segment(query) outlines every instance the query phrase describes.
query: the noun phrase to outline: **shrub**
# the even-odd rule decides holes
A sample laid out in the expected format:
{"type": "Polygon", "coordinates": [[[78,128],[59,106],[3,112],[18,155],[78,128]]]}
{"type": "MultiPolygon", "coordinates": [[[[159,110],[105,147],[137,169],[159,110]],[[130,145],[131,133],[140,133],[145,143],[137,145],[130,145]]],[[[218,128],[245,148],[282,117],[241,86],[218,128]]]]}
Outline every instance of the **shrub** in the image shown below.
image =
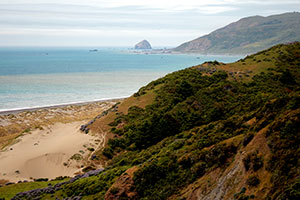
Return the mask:
{"type": "Polygon", "coordinates": [[[70,159],[78,161],[83,159],[83,156],[80,154],[77,153],[73,155],[70,159]]]}
{"type": "Polygon", "coordinates": [[[291,185],[286,186],[286,187],[282,193],[279,197],[278,199],[300,199],[300,178],[297,178],[297,179],[290,184],[291,185]]]}
{"type": "Polygon", "coordinates": [[[257,152],[253,152],[255,153],[250,153],[246,155],[243,159],[243,163],[246,170],[247,171],[251,169],[255,171],[259,170],[262,166],[263,168],[263,157],[258,155],[257,152]]]}
{"type": "Polygon", "coordinates": [[[251,134],[246,134],[244,137],[243,141],[243,145],[244,147],[247,146],[248,143],[253,139],[254,135],[250,133],[251,134]]]}
{"type": "Polygon", "coordinates": [[[258,177],[254,175],[250,175],[246,182],[247,184],[248,185],[252,187],[253,187],[257,186],[260,182],[261,181],[257,178],[258,177]]]}
{"type": "Polygon", "coordinates": [[[23,132],[23,133],[27,133],[31,131],[31,129],[30,128],[26,128],[23,132]]]}
{"type": "Polygon", "coordinates": [[[96,150],[95,149],[90,147],[88,148],[87,149],[92,152],[96,150]]]}
{"type": "Polygon", "coordinates": [[[117,194],[119,192],[119,188],[115,187],[113,187],[110,191],[111,194],[117,194]]]}
{"type": "Polygon", "coordinates": [[[105,147],[102,152],[102,154],[108,158],[109,159],[111,159],[113,156],[113,150],[109,147],[105,147]]]}
{"type": "Polygon", "coordinates": [[[48,178],[37,178],[39,179],[34,179],[34,181],[39,182],[43,182],[48,181],[48,178]]]}

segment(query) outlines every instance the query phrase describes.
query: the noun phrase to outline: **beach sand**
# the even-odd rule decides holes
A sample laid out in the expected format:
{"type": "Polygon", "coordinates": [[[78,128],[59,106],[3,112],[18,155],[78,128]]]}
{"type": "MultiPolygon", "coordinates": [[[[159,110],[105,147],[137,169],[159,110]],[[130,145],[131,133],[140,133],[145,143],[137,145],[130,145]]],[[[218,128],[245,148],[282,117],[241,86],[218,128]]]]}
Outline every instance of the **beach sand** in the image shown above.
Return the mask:
{"type": "Polygon", "coordinates": [[[32,131],[36,129],[40,129],[45,126],[52,125],[58,122],[64,123],[68,123],[78,121],[90,120],[105,110],[109,109],[113,105],[117,102],[123,99],[114,99],[112,100],[100,101],[74,104],[55,106],[40,108],[35,108],[23,110],[16,110],[12,111],[0,112],[0,149],[10,144],[15,138],[20,136],[20,134],[25,133],[32,131]]]}
{"type": "Polygon", "coordinates": [[[27,180],[39,178],[54,178],[60,176],[73,176],[76,172],[80,171],[81,165],[83,165],[84,160],[91,152],[86,148],[92,148],[96,147],[96,143],[99,143],[99,138],[91,135],[85,134],[79,131],[79,126],[85,122],[75,122],[66,124],[57,123],[43,130],[36,130],[17,139],[16,143],[6,148],[0,154],[0,179],[6,179],[15,182],[21,180],[27,180]]]}
{"type": "Polygon", "coordinates": [[[92,155],[91,149],[97,149],[102,147],[105,143],[105,136],[100,133],[93,133],[85,134],[79,130],[80,126],[86,123],[112,106],[120,100],[112,100],[104,102],[95,102],[77,105],[70,105],[55,107],[43,108],[35,110],[29,110],[1,115],[0,122],[0,131],[2,143],[2,148],[0,152],[0,179],[15,182],[24,180],[28,180],[40,178],[47,178],[52,179],[61,176],[74,176],[75,173],[81,172],[82,168],[86,166],[88,158],[92,155]]]}

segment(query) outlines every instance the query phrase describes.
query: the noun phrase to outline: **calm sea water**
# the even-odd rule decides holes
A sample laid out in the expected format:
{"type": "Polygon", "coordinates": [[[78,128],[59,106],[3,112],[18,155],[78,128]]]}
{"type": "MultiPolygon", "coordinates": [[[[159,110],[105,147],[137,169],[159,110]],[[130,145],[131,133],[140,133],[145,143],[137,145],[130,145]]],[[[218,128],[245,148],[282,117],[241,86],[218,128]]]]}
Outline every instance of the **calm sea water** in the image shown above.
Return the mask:
{"type": "Polygon", "coordinates": [[[163,76],[168,73],[204,62],[204,61],[215,60],[226,62],[232,62],[237,60],[241,57],[227,56],[178,55],[164,54],[138,54],[130,53],[126,48],[101,48],[95,52],[91,52],[86,48],[0,48],[0,111],[24,108],[37,107],[87,101],[124,97],[130,96],[140,88],[151,81],[163,76]]]}

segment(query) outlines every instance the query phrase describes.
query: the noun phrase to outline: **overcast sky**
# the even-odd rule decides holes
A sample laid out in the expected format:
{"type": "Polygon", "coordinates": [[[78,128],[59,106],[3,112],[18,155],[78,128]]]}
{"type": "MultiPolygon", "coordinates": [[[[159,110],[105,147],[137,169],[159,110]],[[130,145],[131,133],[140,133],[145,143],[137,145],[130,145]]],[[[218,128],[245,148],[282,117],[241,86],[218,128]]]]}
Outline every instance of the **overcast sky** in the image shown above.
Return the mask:
{"type": "Polygon", "coordinates": [[[300,0],[185,0],[181,1],[173,0],[0,0],[0,46],[95,46],[131,46],[143,39],[147,39],[153,46],[176,46],[182,43],[209,33],[241,18],[249,16],[258,15],[265,16],[287,12],[300,11],[300,0]]]}

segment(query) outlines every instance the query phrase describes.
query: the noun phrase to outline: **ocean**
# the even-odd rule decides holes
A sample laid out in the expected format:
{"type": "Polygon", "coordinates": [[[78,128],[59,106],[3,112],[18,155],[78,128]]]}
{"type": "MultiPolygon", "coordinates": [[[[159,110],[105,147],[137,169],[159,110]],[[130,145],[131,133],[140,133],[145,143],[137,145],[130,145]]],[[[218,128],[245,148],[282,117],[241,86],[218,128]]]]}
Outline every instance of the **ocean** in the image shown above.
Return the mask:
{"type": "Polygon", "coordinates": [[[88,48],[35,48],[15,47],[13,48],[0,48],[0,111],[4,111],[48,106],[108,99],[128,97],[134,93],[141,87],[154,80],[171,72],[182,69],[209,61],[217,60],[225,63],[237,61],[242,56],[218,56],[196,55],[172,54],[153,54],[135,53],[127,48],[98,48],[97,51],[92,51],[88,48]]]}

